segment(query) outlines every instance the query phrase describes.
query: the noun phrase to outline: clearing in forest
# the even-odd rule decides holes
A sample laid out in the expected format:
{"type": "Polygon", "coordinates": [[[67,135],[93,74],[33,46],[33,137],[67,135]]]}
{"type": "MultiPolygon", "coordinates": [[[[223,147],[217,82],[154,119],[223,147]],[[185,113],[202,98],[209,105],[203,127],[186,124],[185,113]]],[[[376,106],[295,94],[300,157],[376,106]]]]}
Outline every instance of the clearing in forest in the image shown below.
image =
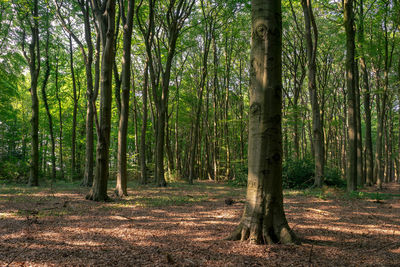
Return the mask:
{"type": "Polygon", "coordinates": [[[127,198],[105,203],[97,203],[83,199],[87,189],[58,184],[54,187],[32,188],[4,185],[0,187],[0,266],[61,266],[65,265],[128,266],[338,266],[396,266],[400,261],[400,186],[395,184],[386,185],[385,189],[379,193],[371,189],[349,195],[339,190],[329,189],[307,191],[285,191],[285,209],[290,226],[302,240],[302,245],[279,245],[267,246],[223,240],[234,229],[239,221],[244,203],[245,189],[207,182],[199,182],[192,186],[180,183],[172,184],[166,188],[132,185],[127,198]]]}

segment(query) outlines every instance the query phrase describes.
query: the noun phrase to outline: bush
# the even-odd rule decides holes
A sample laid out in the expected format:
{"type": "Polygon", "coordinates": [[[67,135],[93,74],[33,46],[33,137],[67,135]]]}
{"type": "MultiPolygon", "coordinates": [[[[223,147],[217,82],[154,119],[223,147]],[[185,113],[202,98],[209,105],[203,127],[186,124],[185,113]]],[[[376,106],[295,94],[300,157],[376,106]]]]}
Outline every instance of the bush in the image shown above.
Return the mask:
{"type": "Polygon", "coordinates": [[[29,165],[29,163],[16,157],[11,156],[9,157],[4,157],[0,159],[0,180],[7,182],[20,183],[26,183],[28,179],[29,165]]]}
{"type": "Polygon", "coordinates": [[[340,170],[336,168],[325,168],[324,179],[324,183],[328,186],[332,186],[340,188],[346,187],[346,180],[341,178],[343,177],[342,176],[340,170]]]}
{"type": "Polygon", "coordinates": [[[247,164],[245,165],[239,164],[235,164],[233,167],[233,179],[230,179],[228,182],[229,185],[233,186],[242,187],[246,187],[247,185],[248,169],[247,164]]]}
{"type": "Polygon", "coordinates": [[[314,162],[308,158],[302,159],[289,159],[285,161],[284,160],[282,173],[283,181],[283,187],[287,189],[303,189],[312,186],[314,182],[314,162]]]}

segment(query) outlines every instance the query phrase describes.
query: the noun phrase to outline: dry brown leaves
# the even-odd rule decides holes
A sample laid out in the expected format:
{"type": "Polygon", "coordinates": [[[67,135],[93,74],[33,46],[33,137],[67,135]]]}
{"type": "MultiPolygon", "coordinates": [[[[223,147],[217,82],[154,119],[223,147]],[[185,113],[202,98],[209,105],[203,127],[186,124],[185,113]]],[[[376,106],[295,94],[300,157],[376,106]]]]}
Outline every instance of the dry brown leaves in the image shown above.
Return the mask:
{"type": "MultiPolygon", "coordinates": [[[[209,266],[397,266],[400,262],[400,203],[399,198],[375,202],[371,200],[338,198],[321,199],[302,195],[290,195],[285,198],[285,207],[288,220],[291,226],[304,243],[300,246],[278,245],[271,246],[255,245],[244,242],[225,241],[224,239],[237,225],[243,208],[244,190],[240,190],[234,197],[234,205],[226,205],[224,192],[237,189],[207,183],[206,191],[204,186],[196,187],[188,192],[178,188],[139,190],[130,190],[128,199],[115,201],[110,203],[97,203],[84,200],[84,190],[68,191],[53,193],[45,190],[20,198],[14,194],[0,194],[0,266],[23,266],[209,266]],[[196,200],[187,204],[162,206],[142,206],[138,200],[149,199],[157,195],[162,195],[181,204],[192,198],[196,200]],[[186,197],[183,202],[178,202],[182,197],[186,197]]],[[[399,185],[392,184],[386,186],[386,193],[400,193],[399,185]]]]}

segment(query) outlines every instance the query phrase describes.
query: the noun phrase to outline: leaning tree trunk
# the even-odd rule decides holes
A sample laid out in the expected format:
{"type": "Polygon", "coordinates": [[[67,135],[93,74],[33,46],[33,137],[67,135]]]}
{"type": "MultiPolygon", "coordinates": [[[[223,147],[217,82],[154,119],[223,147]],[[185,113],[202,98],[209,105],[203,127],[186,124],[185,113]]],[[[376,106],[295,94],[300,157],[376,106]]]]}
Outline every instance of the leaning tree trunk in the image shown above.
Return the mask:
{"type": "Polygon", "coordinates": [[[110,141],[111,119],[112,82],[112,70],[114,55],[114,39],[115,17],[115,0],[108,0],[106,5],[102,5],[102,9],[97,0],[91,0],[95,2],[95,9],[94,11],[99,28],[102,41],[101,79],[100,88],[101,92],[100,105],[100,117],[98,130],[98,136],[96,154],[96,164],[95,175],[93,185],[91,190],[87,196],[87,199],[98,201],[103,201],[108,200],[107,191],[107,185],[109,174],[109,147],[110,141]],[[104,19],[103,14],[108,14],[104,19]]]}
{"type": "Polygon", "coordinates": [[[250,78],[250,110],[248,156],[248,184],[245,209],[239,226],[229,238],[233,240],[249,240],[255,243],[282,243],[286,244],[299,242],[288,225],[283,208],[282,179],[282,66],[281,56],[282,47],[282,33],[281,0],[275,0],[266,1],[260,0],[252,0],[252,32],[250,78]]]}

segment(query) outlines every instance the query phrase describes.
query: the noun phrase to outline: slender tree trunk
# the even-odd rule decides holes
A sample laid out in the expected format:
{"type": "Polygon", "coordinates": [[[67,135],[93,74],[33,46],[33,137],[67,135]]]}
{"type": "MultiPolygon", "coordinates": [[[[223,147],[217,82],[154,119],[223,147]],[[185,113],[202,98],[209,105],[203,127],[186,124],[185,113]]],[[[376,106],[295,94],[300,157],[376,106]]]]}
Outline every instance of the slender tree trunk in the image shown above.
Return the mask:
{"type": "Polygon", "coordinates": [[[72,80],[73,94],[73,117],[72,128],[71,155],[71,179],[75,178],[76,172],[76,133],[77,117],[78,99],[77,95],[76,82],[74,68],[73,54],[72,45],[72,38],[70,34],[69,38],[70,60],[70,67],[72,80]]]}
{"type": "Polygon", "coordinates": [[[118,149],[117,182],[115,192],[118,196],[127,196],[127,159],[126,155],[127,149],[127,134],[129,114],[129,101],[130,89],[131,69],[130,71],[131,63],[131,46],[133,23],[134,8],[135,2],[134,0],[128,0],[128,5],[127,16],[125,16],[125,12],[122,0],[120,3],[120,9],[123,25],[123,47],[122,70],[121,78],[122,86],[121,109],[118,133],[118,149]]]}
{"type": "Polygon", "coordinates": [[[353,6],[353,0],[344,0],[344,16],[346,36],[346,46],[347,50],[346,55],[346,65],[347,87],[348,117],[348,128],[349,150],[347,181],[347,191],[353,191],[357,189],[357,139],[356,132],[357,134],[356,114],[355,109],[356,105],[355,92],[355,42],[354,19],[353,6]]]}
{"type": "Polygon", "coordinates": [[[61,99],[59,95],[58,75],[58,57],[56,57],[56,64],[55,77],[56,97],[58,102],[59,112],[59,124],[60,122],[59,129],[59,151],[60,169],[60,179],[64,179],[63,150],[63,127],[62,108],[61,99]]]}
{"type": "Polygon", "coordinates": [[[306,31],[305,34],[307,45],[308,74],[308,86],[310,95],[310,99],[312,107],[312,138],[314,150],[313,154],[315,158],[315,177],[314,184],[317,188],[323,186],[324,164],[324,150],[323,129],[321,119],[321,111],[319,106],[316,82],[316,59],[317,53],[318,33],[312,9],[311,0],[302,0],[303,11],[305,20],[305,27],[306,31]]]}
{"type": "Polygon", "coordinates": [[[46,41],[45,50],[45,71],[44,78],[42,84],[42,95],[43,101],[48,119],[49,124],[49,128],[51,143],[51,155],[52,169],[51,176],[54,182],[56,179],[56,166],[55,145],[55,140],[53,128],[53,122],[48,103],[47,98],[47,94],[46,89],[48,81],[50,74],[50,69],[49,48],[49,40],[50,36],[49,29],[50,25],[47,25],[46,41]]]}
{"type": "Polygon", "coordinates": [[[359,78],[359,74],[357,61],[356,60],[355,67],[355,77],[356,81],[355,94],[356,99],[355,104],[356,102],[355,110],[356,114],[357,134],[357,186],[360,187],[365,183],[365,180],[363,174],[363,163],[362,158],[363,160],[362,149],[362,139],[361,118],[361,112],[360,97],[359,78]]]}
{"type": "Polygon", "coordinates": [[[31,151],[30,174],[28,184],[31,186],[39,186],[39,103],[37,93],[38,80],[39,76],[40,68],[40,57],[39,34],[39,26],[38,19],[39,15],[38,10],[38,0],[33,0],[33,8],[32,17],[33,23],[30,24],[31,36],[31,41],[29,45],[29,57],[25,50],[25,29],[23,32],[23,40],[22,49],[24,56],[27,61],[29,65],[30,74],[31,78],[30,88],[31,100],[31,108],[32,112],[31,119],[31,137],[32,141],[31,146],[31,151]]]}
{"type": "Polygon", "coordinates": [[[240,224],[230,238],[234,240],[249,240],[255,243],[281,243],[285,244],[298,242],[296,237],[288,225],[285,215],[283,205],[282,182],[282,83],[282,63],[281,59],[282,45],[282,33],[281,0],[266,1],[260,0],[252,0],[252,31],[250,77],[250,106],[248,164],[249,169],[248,176],[248,184],[245,209],[240,224]]]}
{"type": "Polygon", "coordinates": [[[366,146],[365,155],[365,179],[366,185],[371,186],[373,182],[373,169],[374,165],[373,160],[372,136],[371,109],[370,99],[369,76],[367,68],[365,55],[363,47],[364,45],[364,19],[363,4],[363,0],[360,0],[359,4],[360,8],[359,30],[358,31],[359,35],[360,53],[361,53],[360,60],[360,64],[363,80],[363,98],[364,102],[365,122],[365,148],[366,146]]]}
{"type": "Polygon", "coordinates": [[[141,133],[140,151],[139,154],[140,158],[141,178],[141,184],[146,184],[147,182],[147,177],[146,156],[146,143],[147,121],[147,111],[148,79],[148,62],[146,62],[144,74],[144,82],[142,94],[142,98],[143,104],[142,103],[143,115],[143,119],[141,133]]]}

